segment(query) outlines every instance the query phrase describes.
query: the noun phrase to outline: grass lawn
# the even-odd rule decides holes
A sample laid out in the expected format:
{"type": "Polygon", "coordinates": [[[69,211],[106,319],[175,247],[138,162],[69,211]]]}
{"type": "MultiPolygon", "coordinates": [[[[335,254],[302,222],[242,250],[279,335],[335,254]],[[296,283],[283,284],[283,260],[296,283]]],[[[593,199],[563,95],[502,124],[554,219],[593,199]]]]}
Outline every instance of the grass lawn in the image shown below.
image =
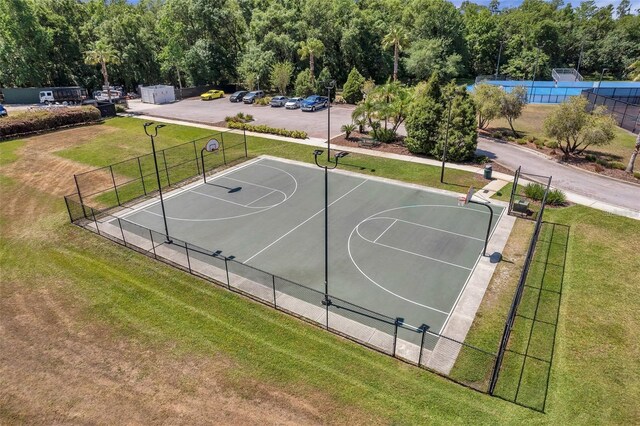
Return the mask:
{"type": "MultiPolygon", "coordinates": [[[[593,423],[634,424],[640,416],[636,395],[640,392],[640,369],[637,273],[640,268],[640,222],[577,206],[549,210],[545,220],[569,226],[569,237],[555,352],[545,414],[479,393],[360,346],[231,293],[68,224],[62,195],[71,192],[73,172],[86,169],[86,164],[69,159],[69,149],[84,147],[82,158],[94,165],[103,165],[139,150],[127,127],[138,127],[140,121],[108,121],[100,143],[77,137],[39,162],[66,168],[67,176],[51,166],[26,175],[22,170],[32,166],[34,153],[44,154],[45,141],[78,135],[82,128],[29,138],[15,146],[0,143],[0,192],[2,196],[0,250],[2,281],[0,344],[0,419],[2,423],[166,423],[183,422],[258,423],[423,424],[427,423],[580,424],[593,423]]],[[[439,172],[375,158],[353,156],[350,162],[363,171],[420,183],[437,182],[439,172]]],[[[311,148],[257,138],[250,141],[251,155],[266,153],[312,162],[311,148]]],[[[505,253],[518,253],[518,235],[513,236],[505,253]]],[[[460,185],[475,177],[460,173],[460,185]]],[[[102,132],[102,125],[91,130],[102,132]]]]}
{"type": "MultiPolygon", "coordinates": [[[[543,140],[548,138],[545,137],[543,123],[546,116],[552,111],[559,107],[556,105],[532,104],[526,106],[521,117],[514,121],[514,126],[517,132],[522,136],[533,136],[537,139],[543,140]]],[[[629,132],[620,128],[616,127],[615,132],[615,139],[608,145],[588,149],[585,153],[592,153],[610,161],[618,161],[627,164],[635,143],[635,136],[629,132]]],[[[489,131],[500,130],[504,133],[510,135],[512,134],[506,119],[493,120],[489,125],[489,131]]],[[[638,161],[635,164],[640,165],[638,161]]]]}

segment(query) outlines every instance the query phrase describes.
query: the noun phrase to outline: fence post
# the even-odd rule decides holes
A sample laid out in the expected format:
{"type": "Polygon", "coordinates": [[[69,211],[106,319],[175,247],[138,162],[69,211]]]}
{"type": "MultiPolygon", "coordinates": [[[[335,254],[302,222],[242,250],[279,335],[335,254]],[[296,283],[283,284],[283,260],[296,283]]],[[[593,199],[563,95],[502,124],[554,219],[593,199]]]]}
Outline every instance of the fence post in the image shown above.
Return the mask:
{"type": "Polygon", "coordinates": [[[274,308],[278,309],[277,308],[276,294],[275,279],[275,275],[272,275],[272,280],[273,294],[274,308]]]}
{"type": "Polygon", "coordinates": [[[200,167],[199,160],[196,147],[195,144],[195,139],[192,143],[194,149],[194,153],[197,170],[197,173],[199,176],[200,172],[200,167]]]}
{"type": "Polygon", "coordinates": [[[121,223],[121,222],[120,218],[117,218],[119,226],[121,231],[123,242],[126,248],[127,245],[123,230],[121,223]]]}
{"type": "Polygon", "coordinates": [[[144,181],[144,177],[143,172],[141,166],[140,158],[138,155],[137,160],[139,168],[140,175],[144,193],[144,195],[147,195],[145,182],[144,181]]]}
{"type": "Polygon", "coordinates": [[[88,218],[83,201],[79,186],[77,178],[77,175],[74,174],[74,179],[78,195],[80,203],[82,207],[84,217],[87,218],[88,218]]]}
{"type": "Polygon", "coordinates": [[[157,259],[157,253],[156,255],[155,245],[152,232],[151,229],[149,229],[150,239],[152,245],[153,255],[154,253],[154,258],[157,259]]]}
{"type": "Polygon", "coordinates": [[[400,319],[398,318],[396,318],[394,322],[394,330],[393,349],[393,355],[391,356],[395,357],[396,355],[397,342],[398,330],[400,319]]]}
{"type": "Polygon", "coordinates": [[[68,213],[70,220],[71,224],[72,223],[74,222],[67,197],[68,196],[64,196],[65,203],[68,213]]]}
{"type": "Polygon", "coordinates": [[[187,259],[189,273],[193,273],[191,268],[190,261],[188,246],[188,244],[185,240],[185,248],[187,259]]]}
{"type": "Polygon", "coordinates": [[[248,156],[247,140],[246,137],[246,129],[243,128],[244,145],[245,151],[245,158],[249,157],[248,156]]]}
{"type": "Polygon", "coordinates": [[[231,290],[230,283],[229,275],[228,262],[226,255],[224,258],[226,275],[227,281],[227,285],[229,290],[231,290]]]}
{"type": "Polygon", "coordinates": [[[115,193],[118,205],[119,207],[121,204],[119,198],[117,187],[115,180],[114,174],[113,172],[112,165],[109,166],[109,167],[111,175],[115,193]]]}
{"type": "Polygon", "coordinates": [[[94,224],[95,224],[98,235],[101,235],[99,229],[98,223],[96,218],[95,213],[93,208],[91,208],[91,210],[92,216],[94,220],[94,224]]]}
{"type": "Polygon", "coordinates": [[[224,143],[224,136],[223,138],[224,133],[222,131],[220,134],[221,141],[221,145],[223,158],[223,162],[226,166],[226,163],[227,165],[226,158],[224,143]]]}
{"type": "Polygon", "coordinates": [[[167,177],[168,185],[169,186],[171,186],[171,183],[169,175],[168,168],[166,160],[165,150],[162,150],[164,166],[165,166],[165,172],[167,177]]]}
{"type": "Polygon", "coordinates": [[[421,366],[421,362],[423,354],[424,344],[427,328],[427,327],[424,323],[420,328],[420,329],[422,333],[420,349],[418,361],[418,366],[421,366]]]}

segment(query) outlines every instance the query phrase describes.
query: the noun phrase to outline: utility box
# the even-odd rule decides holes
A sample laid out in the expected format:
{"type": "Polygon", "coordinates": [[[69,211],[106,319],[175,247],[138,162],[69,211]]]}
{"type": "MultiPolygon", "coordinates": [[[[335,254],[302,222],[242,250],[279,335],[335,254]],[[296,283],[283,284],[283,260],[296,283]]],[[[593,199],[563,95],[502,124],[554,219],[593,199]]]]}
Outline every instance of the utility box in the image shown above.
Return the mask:
{"type": "Polygon", "coordinates": [[[154,86],[140,87],[141,95],[141,101],[145,103],[158,104],[165,104],[175,102],[175,91],[173,86],[163,85],[156,85],[154,86]]]}

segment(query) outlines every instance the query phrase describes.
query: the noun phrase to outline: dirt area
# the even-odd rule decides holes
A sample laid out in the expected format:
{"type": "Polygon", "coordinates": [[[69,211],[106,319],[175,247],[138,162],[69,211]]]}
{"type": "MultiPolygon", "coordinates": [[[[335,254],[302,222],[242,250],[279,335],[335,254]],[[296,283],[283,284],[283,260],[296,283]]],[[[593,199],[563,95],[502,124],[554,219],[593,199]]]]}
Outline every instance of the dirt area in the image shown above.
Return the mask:
{"type": "MultiPolygon", "coordinates": [[[[367,134],[362,134],[358,132],[353,132],[348,140],[344,134],[343,134],[332,139],[330,143],[349,147],[355,147],[368,149],[375,151],[387,152],[402,155],[440,160],[429,156],[411,153],[403,142],[404,138],[402,136],[399,140],[389,143],[381,143],[375,146],[370,146],[361,142],[361,140],[370,140],[371,136],[367,134]]],[[[513,175],[513,172],[502,165],[489,161],[494,171],[503,173],[513,175]]],[[[460,164],[471,165],[481,167],[485,164],[468,162],[466,163],[457,163],[460,164]]]]}
{"type": "MultiPolygon", "coordinates": [[[[553,149],[543,145],[539,146],[534,143],[527,141],[524,145],[513,141],[505,140],[510,144],[531,149],[542,153],[561,162],[587,170],[596,173],[604,175],[632,183],[640,184],[640,180],[633,175],[628,173],[623,170],[608,168],[591,161],[587,161],[583,155],[570,157],[569,160],[564,160],[562,151],[558,149],[553,149]]],[[[492,139],[488,133],[483,131],[479,131],[480,135],[488,139],[492,139]]]]}
{"type": "Polygon", "coordinates": [[[0,302],[0,424],[261,424],[321,424],[327,416],[319,407],[332,405],[319,394],[308,399],[288,394],[279,389],[243,377],[241,383],[227,374],[235,366],[222,355],[200,356],[175,354],[170,346],[156,346],[113,333],[106,324],[87,318],[87,311],[95,302],[81,298],[63,275],[42,276],[30,271],[28,256],[41,255],[43,247],[64,251],[76,231],[66,224],[66,215],[60,208],[61,196],[74,190],[72,175],[92,167],[56,157],[54,151],[87,142],[99,132],[117,131],[107,126],[93,126],[56,132],[30,138],[16,151],[18,159],[0,168],[3,188],[0,214],[2,267],[0,278],[2,293],[0,302]]]}

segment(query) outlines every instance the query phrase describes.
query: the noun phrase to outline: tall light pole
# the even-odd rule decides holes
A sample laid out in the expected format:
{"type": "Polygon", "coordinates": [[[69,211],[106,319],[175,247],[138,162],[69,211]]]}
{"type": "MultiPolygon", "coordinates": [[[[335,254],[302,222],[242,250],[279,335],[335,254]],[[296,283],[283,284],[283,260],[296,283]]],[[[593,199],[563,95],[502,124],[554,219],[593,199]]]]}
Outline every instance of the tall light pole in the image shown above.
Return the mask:
{"type": "Polygon", "coordinates": [[[339,159],[348,155],[348,152],[338,152],[334,154],[334,161],[328,161],[331,166],[327,165],[320,165],[318,161],[318,157],[323,154],[323,150],[317,149],[313,152],[315,162],[317,166],[324,169],[324,213],[325,211],[324,220],[324,299],[323,303],[326,307],[326,326],[328,329],[328,315],[331,302],[329,298],[328,287],[328,169],[335,169],[338,165],[339,159]]]}
{"type": "Polygon", "coordinates": [[[445,142],[443,147],[442,160],[442,164],[440,180],[441,183],[444,183],[444,176],[446,157],[448,146],[449,131],[451,118],[451,108],[453,96],[448,98],[448,116],[445,137],[445,142]]]}
{"type": "Polygon", "coordinates": [[[168,244],[172,242],[169,236],[169,234],[164,203],[163,200],[162,186],[159,172],[154,139],[157,135],[160,128],[165,127],[165,124],[159,124],[154,127],[154,132],[149,134],[148,128],[154,124],[153,122],[145,122],[144,125],[144,130],[146,135],[150,137],[151,141],[153,155],[158,187],[163,218],[165,230],[165,240],[168,244]]]}
{"type": "Polygon", "coordinates": [[[495,75],[496,80],[498,79],[500,63],[501,54],[504,42],[504,40],[501,40],[500,43],[499,53],[498,55],[496,69],[496,77],[495,75]]]}
{"type": "Polygon", "coordinates": [[[607,68],[603,68],[601,74],[598,85],[597,92],[595,93],[599,93],[600,88],[604,74],[604,73],[610,69],[607,68]]]}
{"type": "Polygon", "coordinates": [[[327,122],[327,161],[329,162],[331,161],[330,150],[330,140],[331,136],[330,123],[330,119],[331,97],[331,90],[335,88],[336,80],[329,80],[326,84],[328,102],[327,109],[328,116],[327,117],[328,121],[327,122]]]}

